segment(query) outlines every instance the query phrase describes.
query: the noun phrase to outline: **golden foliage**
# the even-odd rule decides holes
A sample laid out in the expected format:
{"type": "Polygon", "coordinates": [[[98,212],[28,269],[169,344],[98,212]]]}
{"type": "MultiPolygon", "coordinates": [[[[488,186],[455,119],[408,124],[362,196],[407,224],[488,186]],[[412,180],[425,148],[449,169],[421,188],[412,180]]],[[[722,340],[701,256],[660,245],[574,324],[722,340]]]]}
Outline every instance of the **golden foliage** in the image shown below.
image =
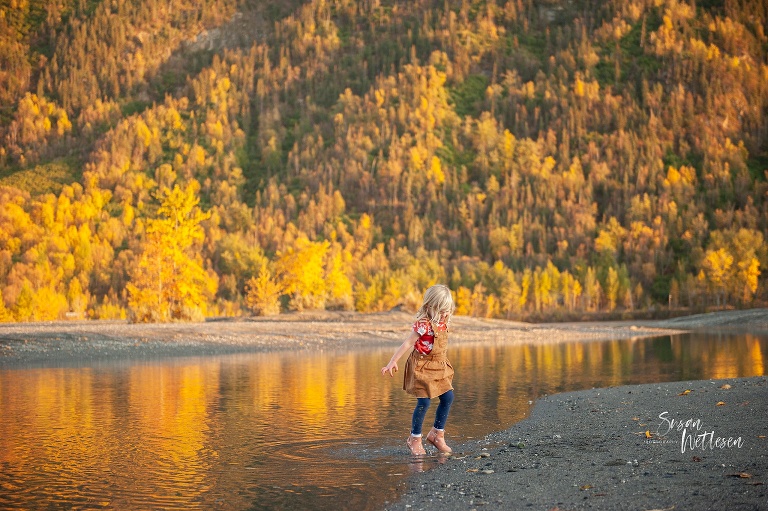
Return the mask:
{"type": "Polygon", "coordinates": [[[765,34],[750,27],[765,25],[764,13],[739,4],[720,12],[675,1],[614,3],[576,17],[565,5],[562,21],[551,25],[548,11],[523,2],[442,9],[401,1],[392,9],[373,3],[348,9],[313,0],[281,20],[253,47],[219,51],[212,35],[213,58],[203,69],[160,67],[167,50],[199,31],[195,19],[211,27],[229,18],[236,6],[224,0],[174,0],[172,9],[148,10],[127,2],[118,15],[107,3],[42,20],[27,15],[38,5],[32,0],[0,25],[0,95],[11,108],[0,114],[0,276],[6,313],[21,321],[73,313],[118,318],[128,305],[132,318],[141,320],[199,318],[208,311],[237,315],[239,307],[277,313],[277,302],[297,310],[322,307],[373,311],[412,306],[426,286],[449,279],[463,313],[497,317],[605,311],[672,304],[681,307],[749,304],[767,298],[760,267],[768,264],[765,169],[767,78],[765,34]],[[51,41],[52,54],[41,57],[36,41],[51,41]],[[423,20],[419,31],[410,30],[413,17],[423,20]]]}
{"type": "Polygon", "coordinates": [[[282,289],[278,282],[274,280],[269,271],[265,262],[260,268],[258,276],[252,277],[246,285],[246,302],[248,306],[256,315],[265,316],[274,315],[280,313],[280,296],[282,293],[282,289]]]}
{"type": "Polygon", "coordinates": [[[202,241],[204,232],[199,224],[210,216],[199,209],[197,195],[198,185],[193,182],[182,190],[177,184],[172,190],[164,189],[160,192],[161,205],[158,210],[159,217],[149,221],[147,228],[147,234],[141,255],[131,272],[131,280],[126,287],[129,294],[128,304],[132,320],[138,322],[186,320],[203,320],[207,299],[215,292],[216,283],[203,268],[200,261],[191,253],[192,246],[202,241]]]}
{"type": "Polygon", "coordinates": [[[329,246],[329,242],[311,242],[305,238],[299,238],[294,246],[278,257],[276,263],[276,272],[280,285],[284,292],[290,296],[290,307],[295,310],[312,309],[324,307],[328,284],[325,279],[325,259],[329,246]]]}

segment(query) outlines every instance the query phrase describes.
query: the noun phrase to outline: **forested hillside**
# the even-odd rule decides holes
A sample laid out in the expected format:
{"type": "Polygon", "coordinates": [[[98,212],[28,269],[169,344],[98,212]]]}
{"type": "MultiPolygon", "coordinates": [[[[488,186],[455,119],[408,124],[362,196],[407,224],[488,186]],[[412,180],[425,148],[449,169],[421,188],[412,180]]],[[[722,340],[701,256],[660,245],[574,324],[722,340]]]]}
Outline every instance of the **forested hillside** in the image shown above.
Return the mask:
{"type": "Polygon", "coordinates": [[[0,0],[0,320],[20,321],[83,317],[160,321],[321,308],[373,311],[416,306],[427,285],[445,281],[455,293],[458,313],[501,318],[578,317],[591,313],[740,306],[765,303],[768,293],[764,274],[768,259],[768,2],[761,0],[694,1],[662,0],[318,0],[277,3],[258,0],[0,0]]]}

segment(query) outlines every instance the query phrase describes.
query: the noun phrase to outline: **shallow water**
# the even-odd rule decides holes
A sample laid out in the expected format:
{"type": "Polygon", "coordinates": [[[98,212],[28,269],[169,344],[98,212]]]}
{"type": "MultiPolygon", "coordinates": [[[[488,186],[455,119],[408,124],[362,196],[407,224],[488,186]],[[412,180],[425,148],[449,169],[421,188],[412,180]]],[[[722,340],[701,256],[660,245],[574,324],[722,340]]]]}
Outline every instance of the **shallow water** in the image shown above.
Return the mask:
{"type": "MultiPolygon", "coordinates": [[[[60,507],[138,509],[376,509],[397,498],[409,471],[425,470],[442,460],[433,455],[420,465],[406,455],[405,443],[414,401],[401,391],[402,372],[393,379],[378,374],[395,348],[346,352],[278,353],[97,364],[86,367],[0,370],[0,508],[60,507]]],[[[481,441],[485,434],[505,428],[526,417],[535,398],[557,392],[623,384],[765,375],[768,339],[747,335],[705,335],[697,334],[639,340],[567,343],[542,346],[450,346],[449,354],[455,369],[456,396],[447,428],[448,439],[455,444],[481,441]]],[[[424,424],[428,428],[434,416],[434,404],[424,424]]]]}

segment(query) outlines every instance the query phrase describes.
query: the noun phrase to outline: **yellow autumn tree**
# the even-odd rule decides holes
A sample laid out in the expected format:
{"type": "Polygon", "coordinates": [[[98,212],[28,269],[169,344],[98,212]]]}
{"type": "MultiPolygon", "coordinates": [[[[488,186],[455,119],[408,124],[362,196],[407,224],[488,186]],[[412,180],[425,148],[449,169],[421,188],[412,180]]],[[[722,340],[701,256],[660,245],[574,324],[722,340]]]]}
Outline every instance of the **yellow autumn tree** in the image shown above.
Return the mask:
{"type": "Polygon", "coordinates": [[[31,318],[34,321],[52,321],[63,318],[68,308],[68,304],[65,296],[49,286],[45,286],[35,291],[32,296],[31,306],[33,311],[31,318]]]}
{"type": "Polygon", "coordinates": [[[2,290],[0,290],[0,322],[10,322],[14,319],[11,311],[6,308],[4,300],[2,293],[2,290]]]}
{"type": "Polygon", "coordinates": [[[79,317],[83,315],[87,307],[88,301],[88,294],[83,292],[79,278],[72,278],[68,286],[67,299],[70,311],[77,314],[79,317]]]}
{"type": "Polygon", "coordinates": [[[619,274],[613,267],[609,267],[605,283],[605,290],[609,311],[613,311],[616,306],[620,288],[619,274]]]}
{"type": "Polygon", "coordinates": [[[325,281],[327,285],[327,307],[336,309],[349,310],[353,308],[352,291],[352,285],[344,270],[345,266],[348,266],[351,261],[351,255],[347,250],[329,255],[326,265],[326,272],[325,281]]]}
{"type": "Polygon", "coordinates": [[[758,278],[761,273],[758,259],[754,257],[747,261],[741,261],[737,263],[737,280],[742,285],[741,290],[741,298],[744,303],[748,303],[752,301],[754,294],[757,290],[758,284],[758,278]]]}
{"type": "Polygon", "coordinates": [[[519,300],[519,307],[521,311],[525,309],[526,305],[528,302],[528,297],[530,290],[532,278],[532,273],[530,269],[526,268],[523,273],[521,280],[521,290],[519,300]]]}
{"type": "Polygon", "coordinates": [[[193,255],[192,248],[203,240],[204,234],[200,223],[210,216],[198,207],[199,200],[197,195],[199,184],[193,181],[183,190],[177,185],[171,190],[164,188],[158,193],[161,203],[157,218],[149,220],[141,255],[131,272],[131,280],[128,286],[130,319],[136,322],[203,320],[207,299],[215,293],[216,283],[205,271],[199,259],[193,255]]]}
{"type": "Polygon", "coordinates": [[[247,292],[246,299],[247,306],[257,315],[264,316],[279,314],[280,310],[280,296],[282,292],[282,288],[278,282],[274,279],[267,267],[266,263],[262,263],[258,276],[253,277],[247,282],[246,287],[247,292]]]}
{"type": "Polygon", "coordinates": [[[580,282],[572,275],[568,271],[564,271],[561,275],[561,288],[565,307],[566,307],[568,311],[574,311],[576,307],[576,303],[582,292],[582,287],[580,282]]]}
{"type": "Polygon", "coordinates": [[[471,312],[471,299],[472,295],[471,290],[461,285],[455,292],[453,297],[455,305],[455,315],[469,315],[471,312]]]}
{"type": "Polygon", "coordinates": [[[721,296],[725,303],[725,296],[729,278],[731,273],[731,268],[733,264],[733,256],[724,248],[720,248],[716,250],[707,250],[704,258],[701,264],[701,269],[698,277],[700,281],[705,281],[710,291],[714,293],[716,297],[718,307],[721,303],[721,296]]]}
{"type": "Polygon", "coordinates": [[[587,270],[584,280],[584,291],[583,295],[584,299],[584,306],[586,310],[590,311],[599,309],[602,295],[604,294],[600,283],[597,278],[595,270],[590,265],[587,270]]]}
{"type": "Polygon", "coordinates": [[[740,228],[728,230],[712,232],[712,249],[723,247],[733,258],[728,288],[735,299],[739,300],[743,303],[750,303],[758,287],[758,279],[761,273],[760,268],[760,260],[768,249],[765,245],[763,234],[757,230],[740,228]]]}
{"type": "Polygon", "coordinates": [[[296,310],[323,308],[325,304],[327,285],[324,268],[326,255],[329,248],[329,242],[312,242],[305,238],[299,238],[295,245],[280,255],[276,263],[276,271],[278,279],[284,293],[290,296],[289,308],[296,310]]]}

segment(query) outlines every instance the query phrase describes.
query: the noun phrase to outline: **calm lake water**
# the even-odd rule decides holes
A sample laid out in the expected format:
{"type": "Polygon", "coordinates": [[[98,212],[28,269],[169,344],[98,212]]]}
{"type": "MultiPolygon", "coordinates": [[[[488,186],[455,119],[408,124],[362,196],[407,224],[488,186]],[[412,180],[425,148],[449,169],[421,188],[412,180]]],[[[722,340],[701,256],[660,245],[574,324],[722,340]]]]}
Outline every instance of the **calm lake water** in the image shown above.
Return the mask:
{"type": "MultiPolygon", "coordinates": [[[[402,371],[393,379],[378,374],[395,347],[368,351],[303,353],[278,353],[104,364],[85,367],[1,370],[0,380],[0,508],[237,509],[376,509],[397,498],[409,471],[429,469],[438,459],[430,456],[422,466],[410,460],[405,447],[414,401],[401,391],[402,371]]],[[[747,335],[707,335],[695,334],[639,340],[570,343],[542,346],[451,346],[448,351],[455,369],[456,397],[447,428],[448,440],[456,445],[504,428],[526,417],[535,398],[557,392],[625,384],[765,375],[768,339],[747,335]]],[[[434,404],[424,424],[428,429],[434,416],[434,404]]]]}

